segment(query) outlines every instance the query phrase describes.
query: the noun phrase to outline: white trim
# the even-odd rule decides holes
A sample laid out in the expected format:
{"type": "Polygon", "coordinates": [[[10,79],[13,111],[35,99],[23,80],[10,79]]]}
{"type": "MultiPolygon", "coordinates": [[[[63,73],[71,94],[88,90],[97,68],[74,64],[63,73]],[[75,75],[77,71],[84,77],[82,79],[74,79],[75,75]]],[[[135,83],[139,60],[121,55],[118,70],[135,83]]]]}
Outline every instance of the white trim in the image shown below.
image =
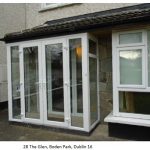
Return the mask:
{"type": "Polygon", "coordinates": [[[95,128],[95,127],[100,121],[101,120],[96,120],[90,127],[90,131],[95,128]]]}
{"type": "Polygon", "coordinates": [[[8,106],[9,112],[8,110],[9,120],[13,119],[12,114],[12,88],[11,73],[11,55],[10,46],[7,46],[7,73],[8,87],[8,106]]]}
{"type": "Polygon", "coordinates": [[[111,112],[105,119],[104,121],[107,122],[112,123],[127,124],[133,125],[142,126],[150,127],[150,120],[144,119],[131,118],[130,116],[130,118],[126,117],[120,117],[116,116],[118,117],[114,116],[111,112]]]}
{"type": "Polygon", "coordinates": [[[21,41],[13,43],[8,43],[7,46],[21,45],[21,44],[25,45],[23,44],[28,44],[32,45],[32,43],[34,43],[38,42],[36,43],[40,42],[38,43],[43,42],[47,42],[59,39],[64,38],[71,38],[72,39],[77,38],[81,38],[83,35],[83,37],[88,33],[77,33],[79,34],[74,34],[59,36],[51,37],[38,39],[26,41],[21,41]]]}
{"type": "Polygon", "coordinates": [[[116,116],[117,116],[119,111],[119,106],[118,108],[119,104],[117,99],[116,101],[116,97],[118,97],[118,93],[116,89],[116,84],[114,83],[117,83],[118,76],[116,64],[117,64],[116,49],[116,41],[117,35],[116,33],[112,31],[112,69],[113,83],[113,115],[116,116]]]}
{"type": "Polygon", "coordinates": [[[40,10],[39,11],[49,10],[62,7],[74,4],[72,3],[51,3],[53,4],[46,5],[46,3],[42,3],[41,6],[40,10]]]}
{"type": "Polygon", "coordinates": [[[118,112],[120,113],[118,113],[121,118],[121,116],[124,117],[131,118],[144,119],[150,119],[150,114],[146,114],[134,113],[118,112]]]}
{"type": "Polygon", "coordinates": [[[88,40],[87,33],[84,37],[82,43],[83,41],[83,46],[82,44],[83,49],[82,64],[82,68],[85,68],[83,69],[82,70],[82,74],[83,84],[82,89],[83,87],[83,115],[84,121],[83,119],[84,125],[84,127],[85,131],[89,132],[90,130],[90,106],[89,91],[89,68],[88,66],[89,62],[88,53],[87,51],[89,47],[88,46],[88,40]]]}

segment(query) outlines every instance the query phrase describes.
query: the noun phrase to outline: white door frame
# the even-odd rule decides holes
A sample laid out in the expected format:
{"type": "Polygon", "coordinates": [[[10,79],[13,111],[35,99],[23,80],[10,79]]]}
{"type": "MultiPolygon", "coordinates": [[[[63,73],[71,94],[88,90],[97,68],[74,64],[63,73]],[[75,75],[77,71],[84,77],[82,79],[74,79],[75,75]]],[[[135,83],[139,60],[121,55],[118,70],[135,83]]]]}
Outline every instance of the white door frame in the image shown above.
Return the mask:
{"type": "Polygon", "coordinates": [[[39,124],[43,124],[43,111],[42,94],[42,67],[41,63],[40,63],[42,59],[41,56],[41,44],[38,42],[31,42],[29,43],[21,44],[20,47],[20,74],[21,91],[21,113],[23,122],[34,123],[39,124]],[[40,119],[30,118],[26,118],[25,115],[25,100],[24,85],[25,87],[24,82],[24,58],[23,53],[24,55],[23,48],[28,47],[32,47],[36,46],[38,47],[38,62],[39,68],[38,66],[39,80],[39,107],[40,115],[40,119]]]}
{"type": "Polygon", "coordinates": [[[7,44],[8,66],[8,73],[9,73],[8,77],[9,109],[9,120],[13,121],[38,124],[42,124],[46,125],[55,126],[72,129],[78,130],[85,131],[89,132],[91,128],[90,125],[90,99],[88,94],[89,92],[89,66],[88,68],[89,61],[88,56],[89,58],[88,49],[89,49],[88,44],[88,34],[86,33],[80,33],[82,34],[78,34],[63,36],[48,38],[35,40],[20,42],[13,43],[7,44]],[[47,121],[47,111],[45,111],[47,107],[46,100],[46,74],[45,69],[46,71],[45,64],[45,50],[44,45],[49,44],[56,43],[60,42],[58,41],[63,42],[63,63],[64,75],[63,73],[64,79],[64,97],[65,122],[47,121]],[[25,112],[24,95],[24,70],[23,65],[24,67],[23,56],[23,47],[30,47],[33,46],[38,46],[39,58],[39,72],[40,94],[40,119],[35,119],[25,118],[24,116],[25,112]],[[74,39],[76,38],[81,38],[82,40],[82,75],[83,103],[83,128],[79,127],[71,126],[71,122],[70,91],[70,80],[69,59],[69,39],[74,39]],[[11,66],[10,51],[10,47],[14,45],[19,46],[20,58],[19,57],[20,63],[20,83],[22,84],[21,89],[21,109],[22,119],[16,119],[12,118],[12,106],[11,79],[11,66]]]}
{"type": "MultiPolygon", "coordinates": [[[[43,91],[44,107],[43,111],[44,117],[43,116],[44,120],[44,124],[47,125],[52,125],[57,126],[68,127],[68,124],[66,119],[68,114],[67,111],[67,86],[68,86],[67,82],[66,67],[66,54],[65,50],[66,44],[66,40],[64,38],[60,38],[54,39],[53,38],[50,40],[46,40],[42,42],[42,67],[43,65],[42,69],[44,70],[42,70],[43,82],[42,80],[43,84],[43,91]],[[64,95],[64,122],[54,121],[47,120],[47,96],[46,91],[47,93],[46,88],[46,62],[45,49],[45,45],[57,44],[58,43],[62,43],[62,51],[63,57],[62,55],[63,63],[63,79],[64,95]]],[[[52,111],[53,113],[57,113],[58,115],[58,112],[52,111]]]]}

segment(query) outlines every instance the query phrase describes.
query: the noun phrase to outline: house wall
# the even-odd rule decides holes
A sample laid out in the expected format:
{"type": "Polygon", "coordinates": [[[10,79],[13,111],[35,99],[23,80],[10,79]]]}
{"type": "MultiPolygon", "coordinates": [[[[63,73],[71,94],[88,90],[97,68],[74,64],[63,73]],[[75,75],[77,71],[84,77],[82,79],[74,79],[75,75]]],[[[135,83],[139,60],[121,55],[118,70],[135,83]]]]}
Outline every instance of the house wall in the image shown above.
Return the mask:
{"type": "Polygon", "coordinates": [[[41,9],[41,4],[36,4],[30,3],[32,4],[26,4],[26,18],[27,28],[30,28],[35,26],[40,25],[46,22],[46,21],[60,19],[60,18],[64,18],[74,16],[80,15],[88,13],[90,13],[94,12],[107,10],[116,8],[123,7],[127,6],[134,5],[134,3],[83,3],[70,5],[63,7],[52,9],[50,9],[46,11],[40,11],[41,9]]]}
{"type": "MultiPolygon", "coordinates": [[[[0,38],[3,38],[6,33],[13,32],[25,29],[25,4],[0,4],[0,38]]],[[[6,46],[4,42],[0,42],[0,102],[6,101],[8,100],[7,95],[7,59],[6,46]]]]}

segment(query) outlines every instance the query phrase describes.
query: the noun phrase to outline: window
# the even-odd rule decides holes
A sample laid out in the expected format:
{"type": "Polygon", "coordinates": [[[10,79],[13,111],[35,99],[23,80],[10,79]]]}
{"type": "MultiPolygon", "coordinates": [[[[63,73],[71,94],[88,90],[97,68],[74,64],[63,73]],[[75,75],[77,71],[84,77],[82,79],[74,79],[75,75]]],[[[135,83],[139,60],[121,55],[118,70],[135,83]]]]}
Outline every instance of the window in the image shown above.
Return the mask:
{"type": "Polygon", "coordinates": [[[130,31],[114,33],[113,36],[113,73],[114,79],[113,77],[114,89],[114,94],[113,96],[115,109],[114,111],[116,116],[139,118],[145,119],[146,118],[150,118],[149,114],[150,114],[149,108],[150,104],[150,49],[150,30],[137,30],[135,31],[130,31]]]}
{"type": "Polygon", "coordinates": [[[132,92],[124,91],[120,91],[119,94],[119,111],[122,112],[132,113],[139,114],[150,114],[150,93],[148,92],[132,92]]]}
{"type": "Polygon", "coordinates": [[[144,84],[142,80],[142,72],[143,68],[142,61],[143,60],[142,53],[143,49],[140,47],[136,47],[134,48],[129,48],[123,49],[119,49],[119,68],[120,72],[119,77],[120,75],[120,82],[119,80],[120,85],[142,85],[144,84]]]}
{"type": "Polygon", "coordinates": [[[145,60],[144,56],[146,52],[145,48],[146,44],[144,36],[144,31],[132,31],[128,32],[118,33],[117,36],[116,50],[117,60],[119,62],[116,62],[118,77],[118,82],[117,82],[119,87],[127,87],[140,88],[145,87],[145,69],[144,71],[145,65],[145,60]]]}
{"type": "Polygon", "coordinates": [[[95,123],[94,122],[98,119],[98,99],[97,101],[98,97],[98,75],[97,70],[98,72],[97,68],[98,64],[97,63],[98,59],[97,48],[97,40],[93,37],[89,37],[89,86],[90,102],[90,121],[91,125],[95,123]]]}
{"type": "Polygon", "coordinates": [[[131,44],[136,43],[141,43],[142,41],[142,32],[136,32],[134,33],[127,33],[119,34],[119,44],[130,44],[133,43],[131,44]]]}

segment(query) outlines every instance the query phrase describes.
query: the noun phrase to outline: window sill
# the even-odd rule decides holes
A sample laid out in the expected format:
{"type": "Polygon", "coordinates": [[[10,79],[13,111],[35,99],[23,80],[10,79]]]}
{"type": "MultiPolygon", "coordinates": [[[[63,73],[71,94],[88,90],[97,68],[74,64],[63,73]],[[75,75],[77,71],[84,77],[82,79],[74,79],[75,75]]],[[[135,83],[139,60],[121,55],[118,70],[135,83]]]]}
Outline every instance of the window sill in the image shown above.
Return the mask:
{"type": "Polygon", "coordinates": [[[80,3],[62,3],[64,4],[59,4],[45,7],[42,7],[39,11],[39,12],[43,12],[56,9],[68,6],[78,4],[80,3]]]}
{"type": "Polygon", "coordinates": [[[112,111],[104,120],[105,122],[112,123],[126,124],[140,126],[150,127],[150,120],[143,119],[139,119],[131,118],[121,117],[113,116],[112,111]]]}

